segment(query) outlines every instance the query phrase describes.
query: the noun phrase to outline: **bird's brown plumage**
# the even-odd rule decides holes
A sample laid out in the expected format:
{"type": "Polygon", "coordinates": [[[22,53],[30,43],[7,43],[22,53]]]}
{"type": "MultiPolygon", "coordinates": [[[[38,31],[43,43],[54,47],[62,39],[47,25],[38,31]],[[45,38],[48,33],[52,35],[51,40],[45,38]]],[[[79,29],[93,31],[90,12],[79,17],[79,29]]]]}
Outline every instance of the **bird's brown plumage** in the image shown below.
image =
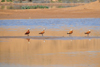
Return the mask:
{"type": "Polygon", "coordinates": [[[86,32],[84,33],[86,34],[90,34],[92,32],[88,31],[86,32]]]}
{"type": "Polygon", "coordinates": [[[84,33],[87,34],[88,37],[91,32],[90,30],[84,33]]]}
{"type": "Polygon", "coordinates": [[[43,30],[43,31],[38,34],[44,34],[45,32],[45,30],[43,30]]]}
{"type": "Polygon", "coordinates": [[[30,33],[29,29],[25,34],[26,35],[30,34],[30,33]]]}
{"type": "Polygon", "coordinates": [[[72,30],[67,33],[68,34],[72,34],[73,32],[73,30],[72,30]]]}

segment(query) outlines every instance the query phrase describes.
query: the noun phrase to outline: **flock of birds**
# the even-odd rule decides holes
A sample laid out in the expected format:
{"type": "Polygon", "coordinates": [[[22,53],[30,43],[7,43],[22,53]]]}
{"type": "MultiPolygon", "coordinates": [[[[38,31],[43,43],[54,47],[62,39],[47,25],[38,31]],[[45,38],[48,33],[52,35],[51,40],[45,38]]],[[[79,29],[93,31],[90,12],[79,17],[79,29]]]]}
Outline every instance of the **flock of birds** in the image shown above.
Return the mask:
{"type": "MultiPolygon", "coordinates": [[[[91,32],[90,30],[88,31],[83,34],[87,34],[88,37],[91,32]]],[[[73,32],[72,28],[67,34],[69,34],[70,37],[70,33],[71,35],[73,32]]]]}
{"type": "MultiPolygon", "coordinates": [[[[30,31],[29,27],[27,31],[25,34],[26,35],[28,35],[29,37],[30,31]]],[[[67,34],[69,34],[69,37],[73,32],[72,28],[67,34]]],[[[88,37],[91,32],[90,30],[86,32],[83,34],[87,34],[88,37]]],[[[45,32],[45,27],[42,32],[38,33],[41,34],[42,34],[42,37],[45,32]]]]}
{"type": "MultiPolygon", "coordinates": [[[[30,32],[30,29],[28,27],[28,29],[26,33],[24,34],[29,36],[30,32]]],[[[42,34],[42,37],[45,32],[45,27],[42,32],[38,33],[41,34],[42,34]]]]}

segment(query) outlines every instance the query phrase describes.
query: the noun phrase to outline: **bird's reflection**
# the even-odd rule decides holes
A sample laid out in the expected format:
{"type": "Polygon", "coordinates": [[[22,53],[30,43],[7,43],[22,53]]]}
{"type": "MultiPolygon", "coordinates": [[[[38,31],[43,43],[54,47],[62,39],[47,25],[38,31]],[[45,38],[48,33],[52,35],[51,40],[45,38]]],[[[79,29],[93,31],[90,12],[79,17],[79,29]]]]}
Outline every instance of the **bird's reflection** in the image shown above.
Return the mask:
{"type": "Polygon", "coordinates": [[[27,43],[30,43],[30,39],[29,38],[25,39],[29,42],[27,43]]]}
{"type": "Polygon", "coordinates": [[[91,41],[91,39],[88,40],[91,41]]]}
{"type": "Polygon", "coordinates": [[[45,39],[43,39],[43,42],[45,42],[45,39]]]}
{"type": "Polygon", "coordinates": [[[74,41],[72,39],[69,41],[74,41]]]}
{"type": "MultiPolygon", "coordinates": [[[[25,39],[27,40],[30,45],[30,39],[29,38],[25,39]]],[[[44,41],[42,42],[46,42],[45,39],[41,39],[44,41]]]]}

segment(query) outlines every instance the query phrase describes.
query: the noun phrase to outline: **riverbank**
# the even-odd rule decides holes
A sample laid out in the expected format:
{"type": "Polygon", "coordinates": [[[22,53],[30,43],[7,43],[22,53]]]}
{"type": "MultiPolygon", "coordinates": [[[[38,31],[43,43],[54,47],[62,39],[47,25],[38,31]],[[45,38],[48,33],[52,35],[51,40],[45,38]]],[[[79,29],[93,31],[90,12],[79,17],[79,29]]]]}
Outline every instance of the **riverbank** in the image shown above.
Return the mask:
{"type": "Polygon", "coordinates": [[[0,19],[37,19],[52,18],[100,18],[100,10],[99,6],[100,8],[100,4],[97,0],[96,2],[91,3],[80,6],[67,8],[62,8],[48,9],[25,9],[21,10],[23,9],[15,10],[7,10],[9,9],[5,10],[0,10],[0,19]]]}

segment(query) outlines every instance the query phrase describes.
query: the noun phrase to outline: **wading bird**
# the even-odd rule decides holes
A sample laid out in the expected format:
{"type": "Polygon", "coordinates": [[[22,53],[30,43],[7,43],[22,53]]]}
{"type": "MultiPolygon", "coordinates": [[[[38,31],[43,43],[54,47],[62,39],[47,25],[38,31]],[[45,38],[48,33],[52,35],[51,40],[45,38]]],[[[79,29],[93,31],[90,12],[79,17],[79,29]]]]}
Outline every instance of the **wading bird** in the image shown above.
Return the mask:
{"type": "Polygon", "coordinates": [[[69,34],[69,37],[73,32],[72,28],[67,34],[69,34]]]}
{"type": "Polygon", "coordinates": [[[43,31],[38,34],[42,34],[42,37],[45,32],[45,28],[43,28],[43,31]]]}
{"type": "Polygon", "coordinates": [[[88,37],[91,32],[90,30],[84,33],[87,34],[88,37]]]}
{"type": "Polygon", "coordinates": [[[28,31],[24,34],[29,36],[30,32],[29,30],[30,30],[28,27],[28,31]]]}

